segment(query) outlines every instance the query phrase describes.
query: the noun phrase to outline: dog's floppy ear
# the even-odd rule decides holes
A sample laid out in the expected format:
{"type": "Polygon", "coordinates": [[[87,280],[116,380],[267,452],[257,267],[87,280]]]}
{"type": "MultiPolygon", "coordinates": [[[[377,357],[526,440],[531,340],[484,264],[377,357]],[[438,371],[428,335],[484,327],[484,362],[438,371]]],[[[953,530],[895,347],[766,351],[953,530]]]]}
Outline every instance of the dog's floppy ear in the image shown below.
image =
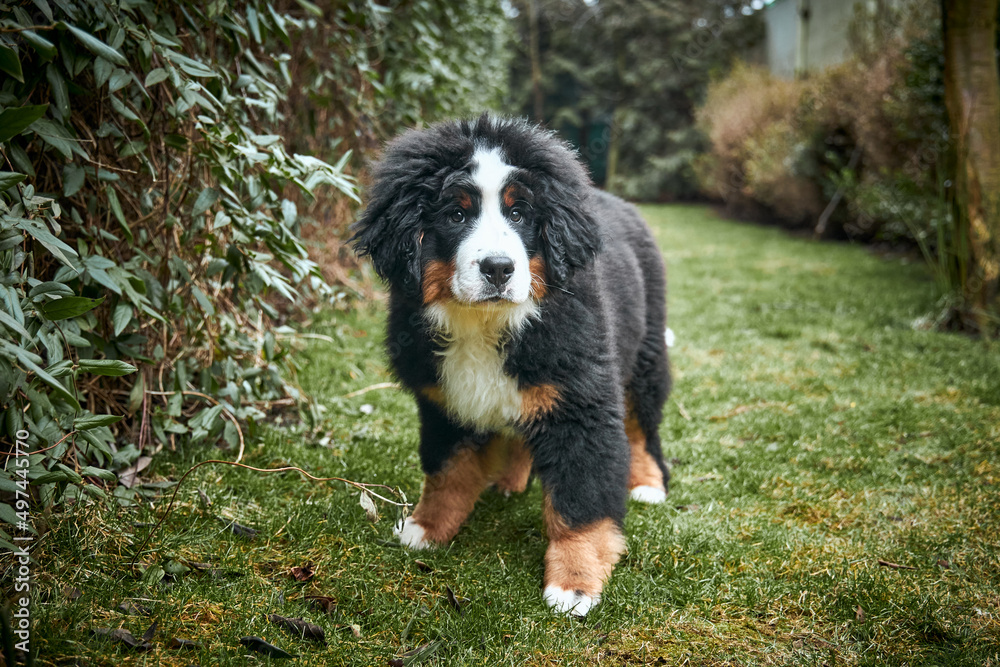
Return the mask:
{"type": "Polygon", "coordinates": [[[353,234],[350,240],[359,256],[370,256],[376,272],[393,286],[411,291],[419,288],[421,273],[420,249],[423,220],[426,208],[427,188],[421,183],[422,167],[418,158],[390,144],[383,159],[374,167],[367,207],[351,228],[353,234]]]}
{"type": "Polygon", "coordinates": [[[601,246],[598,226],[591,213],[586,198],[589,180],[582,168],[568,150],[564,149],[566,162],[558,175],[553,175],[543,182],[543,192],[539,202],[541,210],[540,242],[541,250],[546,263],[549,281],[556,286],[563,286],[575,271],[591,262],[601,246]]]}
{"type": "Polygon", "coordinates": [[[378,275],[394,286],[413,289],[419,286],[421,268],[420,253],[421,222],[423,211],[418,193],[401,191],[383,192],[381,197],[373,197],[360,217],[351,229],[353,235],[350,240],[359,256],[370,256],[374,269],[378,275]]]}

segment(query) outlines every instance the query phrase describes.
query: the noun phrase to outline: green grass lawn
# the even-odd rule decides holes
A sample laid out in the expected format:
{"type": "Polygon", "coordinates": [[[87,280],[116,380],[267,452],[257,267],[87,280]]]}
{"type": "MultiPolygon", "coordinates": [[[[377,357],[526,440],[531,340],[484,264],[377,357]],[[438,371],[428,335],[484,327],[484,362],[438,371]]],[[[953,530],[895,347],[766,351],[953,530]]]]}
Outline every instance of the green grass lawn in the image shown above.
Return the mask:
{"type": "MultiPolygon", "coordinates": [[[[137,665],[248,665],[239,637],[256,635],[299,656],[292,665],[384,665],[414,648],[426,647],[405,664],[489,665],[636,664],[705,665],[1000,665],[1000,349],[959,336],[916,330],[912,323],[934,307],[933,286],[921,265],[877,258],[863,248],[793,239],[776,230],[722,221],[705,207],[644,207],[668,261],[675,386],[661,431],[674,476],[665,506],[631,505],[626,527],[628,549],[607,586],[602,604],[583,621],[550,614],[541,597],[544,549],[539,486],[509,500],[489,491],[451,546],[414,554],[394,545],[395,508],[379,502],[380,520],[369,522],[352,487],[304,481],[297,473],[265,474],[215,465],[202,467],[181,487],[177,508],[141,555],[143,564],[209,563],[217,572],[185,571],[163,581],[143,582],[127,567],[134,549],[167,504],[158,500],[154,511],[92,505],[50,515],[48,532],[37,545],[35,631],[44,664],[137,665]],[[138,638],[156,618],[153,652],[140,653],[90,634],[92,628],[127,628],[138,638]],[[268,614],[305,618],[325,629],[327,645],[300,640],[268,621],[268,614]],[[228,517],[259,531],[253,540],[233,535],[217,517],[228,517]],[[117,609],[126,599],[150,609],[152,617],[128,616],[117,609]],[[193,652],[167,648],[174,636],[200,643],[193,652]],[[290,569],[310,564],[315,575],[303,583],[291,577],[290,569]],[[330,612],[310,605],[309,595],[333,598],[330,612]],[[449,590],[460,600],[460,612],[449,601],[449,590]],[[205,508],[199,490],[214,503],[205,508]]],[[[318,432],[289,422],[249,437],[244,463],[262,467],[297,465],[313,474],[396,486],[415,502],[421,482],[414,402],[398,389],[378,389],[350,399],[347,393],[389,380],[382,351],[382,306],[354,313],[322,311],[307,330],[336,342],[310,339],[301,353],[301,385],[326,409],[318,432]]],[[[207,458],[234,458],[234,452],[191,448],[158,456],[147,478],[176,480],[190,465],[207,458]]]]}

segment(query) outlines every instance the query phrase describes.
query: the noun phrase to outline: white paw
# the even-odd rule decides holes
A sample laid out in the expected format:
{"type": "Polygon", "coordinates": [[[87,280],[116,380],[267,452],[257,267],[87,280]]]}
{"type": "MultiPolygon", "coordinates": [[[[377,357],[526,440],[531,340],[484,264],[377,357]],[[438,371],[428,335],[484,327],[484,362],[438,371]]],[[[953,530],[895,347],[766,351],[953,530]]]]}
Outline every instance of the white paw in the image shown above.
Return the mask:
{"type": "Polygon", "coordinates": [[[406,547],[416,550],[421,550],[433,547],[432,543],[425,539],[425,529],[417,523],[410,516],[401,524],[397,524],[394,529],[394,533],[399,539],[401,544],[406,547]]]}
{"type": "Polygon", "coordinates": [[[665,341],[667,347],[673,347],[675,342],[675,335],[671,328],[666,328],[664,333],[665,341]]]}
{"type": "Polygon", "coordinates": [[[576,591],[567,590],[557,586],[547,586],[544,592],[544,598],[547,604],[555,611],[559,613],[567,613],[577,616],[584,616],[595,606],[600,602],[600,596],[593,597],[576,591]]]}
{"type": "Polygon", "coordinates": [[[646,485],[640,485],[631,489],[630,495],[632,499],[649,504],[658,504],[662,503],[666,500],[667,494],[663,489],[646,485]]]}

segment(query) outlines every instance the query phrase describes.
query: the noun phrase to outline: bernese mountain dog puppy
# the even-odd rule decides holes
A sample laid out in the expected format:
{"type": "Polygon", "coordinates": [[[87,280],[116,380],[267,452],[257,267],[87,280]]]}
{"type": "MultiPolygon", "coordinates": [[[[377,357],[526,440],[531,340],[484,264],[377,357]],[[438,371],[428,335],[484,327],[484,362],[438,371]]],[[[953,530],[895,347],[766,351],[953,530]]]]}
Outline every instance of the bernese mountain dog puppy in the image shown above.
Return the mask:
{"type": "Polygon", "coordinates": [[[485,114],[477,120],[447,122],[406,133],[388,144],[374,171],[366,208],[354,226],[352,242],[389,284],[388,354],[399,380],[416,398],[421,425],[419,451],[425,478],[419,503],[396,532],[403,545],[417,550],[446,543],[456,535],[481,493],[492,484],[505,493],[524,491],[532,474],[541,482],[544,523],[549,542],[545,558],[544,599],[557,611],[583,615],[600,600],[602,588],[625,547],[622,530],[628,496],[652,504],[665,500],[669,474],[662,455],[658,429],[671,383],[666,343],[665,268],[655,240],[634,207],[594,187],[574,152],[553,134],[523,120],[498,119],[485,114]]]}

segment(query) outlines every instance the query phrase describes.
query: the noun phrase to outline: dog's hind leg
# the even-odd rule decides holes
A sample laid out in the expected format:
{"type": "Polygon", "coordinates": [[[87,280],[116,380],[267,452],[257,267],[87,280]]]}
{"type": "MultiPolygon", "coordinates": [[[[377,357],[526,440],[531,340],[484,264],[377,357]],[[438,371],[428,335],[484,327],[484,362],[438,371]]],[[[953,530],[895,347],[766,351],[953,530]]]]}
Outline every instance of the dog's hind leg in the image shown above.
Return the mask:
{"type": "Polygon", "coordinates": [[[670,390],[669,360],[661,326],[656,326],[643,343],[627,392],[627,412],[625,424],[630,446],[631,456],[629,486],[631,498],[648,503],[660,503],[665,501],[668,487],[669,471],[663,459],[659,430],[664,405],[670,390]]]}

